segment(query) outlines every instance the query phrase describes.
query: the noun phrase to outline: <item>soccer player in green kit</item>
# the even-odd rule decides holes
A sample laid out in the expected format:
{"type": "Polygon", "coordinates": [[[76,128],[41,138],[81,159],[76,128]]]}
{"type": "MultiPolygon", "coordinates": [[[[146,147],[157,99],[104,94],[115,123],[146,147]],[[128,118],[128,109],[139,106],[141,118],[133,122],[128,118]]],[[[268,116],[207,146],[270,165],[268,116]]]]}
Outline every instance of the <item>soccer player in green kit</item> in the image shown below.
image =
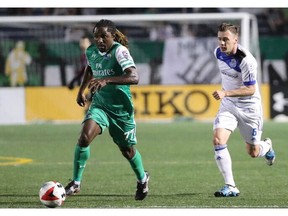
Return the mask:
{"type": "Polygon", "coordinates": [[[84,91],[88,87],[92,94],[92,101],[88,111],[84,119],[81,133],[75,148],[74,160],[73,179],[65,188],[67,196],[79,193],[83,173],[86,163],[90,156],[90,144],[96,136],[101,135],[107,127],[110,135],[115,143],[119,148],[122,154],[129,162],[137,178],[137,187],[135,196],[135,200],[142,200],[148,195],[148,189],[149,173],[144,170],[141,155],[138,150],[134,147],[137,143],[136,134],[136,124],[134,118],[134,107],[130,90],[130,85],[138,84],[139,78],[134,61],[129,52],[128,47],[128,40],[115,26],[114,22],[103,19],[96,23],[93,32],[95,43],[89,46],[86,51],[86,55],[88,63],[85,69],[84,75],[77,97],[77,103],[83,107],[87,101],[84,91]]]}

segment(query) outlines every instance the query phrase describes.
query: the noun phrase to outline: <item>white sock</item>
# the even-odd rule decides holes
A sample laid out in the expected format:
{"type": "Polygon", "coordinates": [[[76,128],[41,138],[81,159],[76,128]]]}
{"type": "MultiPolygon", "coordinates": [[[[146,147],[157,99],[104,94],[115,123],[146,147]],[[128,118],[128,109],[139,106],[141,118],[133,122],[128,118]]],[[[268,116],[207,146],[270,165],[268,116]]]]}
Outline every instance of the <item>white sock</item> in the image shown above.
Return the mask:
{"type": "Polygon", "coordinates": [[[271,147],[272,146],[267,143],[263,141],[260,141],[259,148],[259,153],[257,157],[264,157],[266,153],[270,150],[271,147]]]}
{"type": "Polygon", "coordinates": [[[74,181],[75,184],[80,185],[80,181],[74,181]]]}
{"type": "Polygon", "coordinates": [[[139,183],[144,184],[146,182],[147,178],[146,172],[145,171],[145,176],[143,177],[144,178],[137,182],[141,182],[139,183]]]}
{"type": "Polygon", "coordinates": [[[221,172],[224,178],[225,184],[232,185],[230,186],[235,186],[235,184],[232,169],[232,162],[229,151],[228,150],[227,145],[217,145],[219,146],[215,146],[215,160],[220,172],[221,172]]]}

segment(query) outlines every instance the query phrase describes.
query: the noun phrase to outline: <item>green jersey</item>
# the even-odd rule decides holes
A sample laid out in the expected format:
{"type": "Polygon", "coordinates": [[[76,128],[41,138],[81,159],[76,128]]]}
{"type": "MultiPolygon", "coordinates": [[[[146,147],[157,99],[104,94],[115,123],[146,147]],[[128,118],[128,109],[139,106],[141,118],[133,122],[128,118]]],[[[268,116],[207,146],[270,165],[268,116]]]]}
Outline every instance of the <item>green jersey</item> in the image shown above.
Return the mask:
{"type": "MultiPolygon", "coordinates": [[[[86,53],[88,64],[91,68],[93,75],[93,77],[98,78],[118,76],[125,74],[124,69],[131,67],[136,67],[134,61],[129,52],[127,48],[119,43],[114,42],[113,46],[106,52],[102,53],[98,50],[97,46],[93,44],[87,48],[86,53]]],[[[133,115],[134,107],[132,102],[132,98],[130,90],[130,85],[120,85],[108,84],[99,91],[94,94],[92,102],[91,107],[103,109],[109,115],[113,118],[118,117],[130,116],[133,115]]]]}

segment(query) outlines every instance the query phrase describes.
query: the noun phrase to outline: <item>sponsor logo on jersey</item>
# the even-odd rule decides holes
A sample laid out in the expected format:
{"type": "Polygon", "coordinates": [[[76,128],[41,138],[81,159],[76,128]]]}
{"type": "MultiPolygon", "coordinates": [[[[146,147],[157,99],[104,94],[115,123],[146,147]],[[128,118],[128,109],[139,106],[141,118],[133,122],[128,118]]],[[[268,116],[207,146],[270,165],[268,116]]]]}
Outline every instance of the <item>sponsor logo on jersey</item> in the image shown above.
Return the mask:
{"type": "Polygon", "coordinates": [[[101,63],[97,63],[95,64],[96,68],[97,69],[102,69],[102,64],[101,63]]]}
{"type": "Polygon", "coordinates": [[[238,74],[232,74],[223,70],[224,71],[221,71],[222,74],[232,78],[238,78],[238,74]]]}
{"type": "Polygon", "coordinates": [[[115,71],[114,73],[113,69],[104,69],[102,70],[92,70],[93,74],[93,76],[97,77],[102,76],[111,76],[115,75],[115,71]]]}

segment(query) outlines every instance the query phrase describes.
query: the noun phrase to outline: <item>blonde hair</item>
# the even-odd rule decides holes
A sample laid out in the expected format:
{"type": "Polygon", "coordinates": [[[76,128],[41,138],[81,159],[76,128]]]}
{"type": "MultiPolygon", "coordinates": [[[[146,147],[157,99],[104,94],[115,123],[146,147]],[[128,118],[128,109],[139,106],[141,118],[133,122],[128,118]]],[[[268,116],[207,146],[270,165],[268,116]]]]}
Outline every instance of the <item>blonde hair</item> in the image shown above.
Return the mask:
{"type": "Polygon", "coordinates": [[[233,33],[233,34],[238,35],[240,30],[240,27],[229,23],[223,23],[218,27],[218,31],[223,32],[227,31],[228,30],[233,33]]]}

